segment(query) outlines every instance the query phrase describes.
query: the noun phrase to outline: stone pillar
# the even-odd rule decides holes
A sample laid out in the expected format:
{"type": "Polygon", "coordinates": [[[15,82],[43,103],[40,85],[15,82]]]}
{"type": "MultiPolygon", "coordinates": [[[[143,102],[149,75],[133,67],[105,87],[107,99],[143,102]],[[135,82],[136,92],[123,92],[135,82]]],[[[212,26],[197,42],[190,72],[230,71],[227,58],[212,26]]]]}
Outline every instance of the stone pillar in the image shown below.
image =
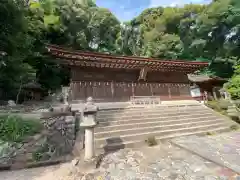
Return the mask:
{"type": "Polygon", "coordinates": [[[66,105],[68,105],[69,89],[69,87],[62,87],[63,100],[63,104],[66,105]]]}
{"type": "Polygon", "coordinates": [[[94,128],[86,128],[85,131],[85,160],[87,160],[93,158],[95,155],[94,140],[94,128]]]}
{"type": "Polygon", "coordinates": [[[97,125],[96,120],[96,114],[98,109],[96,105],[93,102],[93,100],[90,96],[88,99],[87,97],[87,101],[85,104],[83,112],[83,118],[81,123],[80,121],[80,127],[83,127],[85,130],[85,160],[90,160],[94,157],[95,153],[94,143],[94,127],[97,125]]]}

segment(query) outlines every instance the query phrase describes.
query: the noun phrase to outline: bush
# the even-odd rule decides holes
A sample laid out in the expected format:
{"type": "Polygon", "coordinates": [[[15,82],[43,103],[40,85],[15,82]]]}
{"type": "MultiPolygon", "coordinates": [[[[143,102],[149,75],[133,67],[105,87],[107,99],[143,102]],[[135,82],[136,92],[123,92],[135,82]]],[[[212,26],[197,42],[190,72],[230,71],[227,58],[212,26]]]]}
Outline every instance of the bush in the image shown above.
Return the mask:
{"type": "Polygon", "coordinates": [[[147,146],[153,146],[157,145],[157,142],[154,136],[152,137],[148,137],[148,139],[144,141],[149,145],[147,146]]]}
{"type": "Polygon", "coordinates": [[[11,142],[19,142],[23,141],[26,137],[33,135],[41,131],[43,126],[42,125],[41,123],[35,120],[29,119],[24,119],[18,116],[8,115],[2,115],[4,116],[0,116],[0,139],[4,141],[11,142]]]}
{"type": "Polygon", "coordinates": [[[226,85],[227,89],[230,94],[232,99],[235,100],[236,100],[240,99],[240,76],[239,74],[234,76],[233,76],[231,80],[230,78],[230,80],[226,85]]]}

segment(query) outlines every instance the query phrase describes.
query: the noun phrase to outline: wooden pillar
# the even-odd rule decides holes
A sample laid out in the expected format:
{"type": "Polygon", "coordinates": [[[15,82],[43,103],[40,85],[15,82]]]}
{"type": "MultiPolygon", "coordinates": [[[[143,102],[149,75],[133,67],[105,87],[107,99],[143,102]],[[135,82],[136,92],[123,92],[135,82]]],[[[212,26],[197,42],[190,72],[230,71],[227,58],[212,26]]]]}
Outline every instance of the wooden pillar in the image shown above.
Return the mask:
{"type": "Polygon", "coordinates": [[[132,96],[135,96],[134,87],[134,83],[132,82],[131,86],[132,84],[132,96]]]}
{"type": "Polygon", "coordinates": [[[150,82],[150,88],[151,94],[153,97],[153,95],[152,82],[151,84],[150,82]]]}
{"type": "Polygon", "coordinates": [[[73,100],[73,86],[71,78],[70,81],[70,88],[69,99],[70,101],[73,100]]]}
{"type": "Polygon", "coordinates": [[[217,89],[214,87],[212,89],[213,96],[215,100],[218,100],[217,95],[215,90],[217,89]]]}
{"type": "Polygon", "coordinates": [[[115,82],[111,81],[111,88],[112,100],[114,100],[114,83],[115,82]]]}
{"type": "Polygon", "coordinates": [[[76,98],[76,82],[72,82],[72,99],[75,100],[76,98]]]}
{"type": "Polygon", "coordinates": [[[171,96],[171,88],[169,84],[168,87],[168,93],[169,99],[173,98],[171,96]]]}

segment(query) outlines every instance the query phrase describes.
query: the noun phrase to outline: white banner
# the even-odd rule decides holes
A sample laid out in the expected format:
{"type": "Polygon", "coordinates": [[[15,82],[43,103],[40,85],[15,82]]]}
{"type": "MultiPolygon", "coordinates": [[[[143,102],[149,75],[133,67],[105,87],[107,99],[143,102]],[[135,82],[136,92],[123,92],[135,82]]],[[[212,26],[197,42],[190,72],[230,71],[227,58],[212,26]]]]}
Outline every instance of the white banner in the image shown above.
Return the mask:
{"type": "Polygon", "coordinates": [[[200,97],[201,95],[201,93],[200,88],[196,87],[197,88],[194,88],[190,90],[191,92],[191,96],[194,97],[200,97]]]}

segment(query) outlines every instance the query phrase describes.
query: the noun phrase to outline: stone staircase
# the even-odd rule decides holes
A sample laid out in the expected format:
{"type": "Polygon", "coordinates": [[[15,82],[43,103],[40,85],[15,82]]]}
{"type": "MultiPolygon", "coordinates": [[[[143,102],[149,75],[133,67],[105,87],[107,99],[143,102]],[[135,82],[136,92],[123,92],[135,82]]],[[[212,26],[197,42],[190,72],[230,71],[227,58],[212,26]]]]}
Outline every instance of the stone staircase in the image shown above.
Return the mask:
{"type": "Polygon", "coordinates": [[[132,148],[140,146],[144,144],[146,139],[153,136],[158,140],[173,138],[179,136],[198,134],[205,134],[208,132],[219,132],[228,131],[233,122],[203,105],[199,103],[187,104],[164,104],[153,107],[141,107],[100,110],[97,115],[97,119],[99,123],[95,130],[95,144],[97,149],[104,149],[105,151],[114,150],[122,148],[132,148]]]}

